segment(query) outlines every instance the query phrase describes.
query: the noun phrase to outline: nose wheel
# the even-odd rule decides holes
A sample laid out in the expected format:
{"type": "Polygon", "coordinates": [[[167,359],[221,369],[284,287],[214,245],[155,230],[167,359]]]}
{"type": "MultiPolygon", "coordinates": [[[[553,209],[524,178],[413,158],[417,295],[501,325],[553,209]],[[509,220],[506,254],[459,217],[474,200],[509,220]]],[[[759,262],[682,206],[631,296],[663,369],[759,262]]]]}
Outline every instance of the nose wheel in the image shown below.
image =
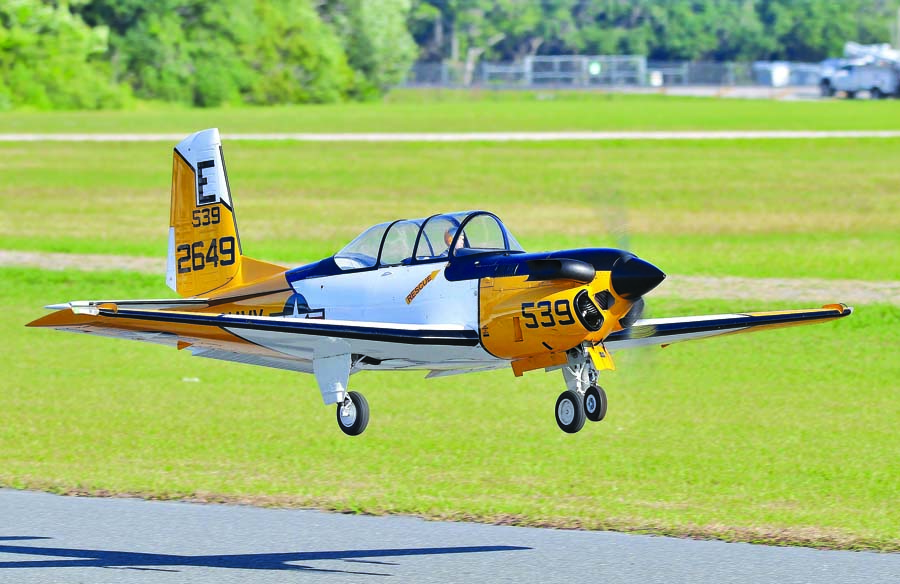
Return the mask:
{"type": "Polygon", "coordinates": [[[603,420],[607,411],[607,399],[605,391],[599,386],[592,385],[585,391],[584,398],[584,404],[585,414],[588,420],[595,422],[603,420]]]}
{"type": "Polygon", "coordinates": [[[362,394],[354,391],[348,391],[343,403],[338,404],[336,413],[338,425],[343,432],[348,435],[353,436],[359,435],[366,429],[369,419],[369,407],[367,401],[362,394]]]}

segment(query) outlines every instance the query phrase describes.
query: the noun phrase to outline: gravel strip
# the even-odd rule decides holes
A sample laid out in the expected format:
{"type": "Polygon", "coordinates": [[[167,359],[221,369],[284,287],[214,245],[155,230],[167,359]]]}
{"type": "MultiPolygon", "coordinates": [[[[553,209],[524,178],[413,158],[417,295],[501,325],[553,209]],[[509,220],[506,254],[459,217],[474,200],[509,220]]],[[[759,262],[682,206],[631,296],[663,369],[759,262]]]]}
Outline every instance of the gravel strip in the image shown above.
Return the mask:
{"type": "MultiPolygon", "coordinates": [[[[884,303],[900,306],[900,281],[833,280],[808,278],[756,278],[670,275],[661,286],[651,293],[652,297],[743,300],[788,301],[819,303],[842,302],[849,305],[862,304],[884,303]]],[[[0,250],[0,266],[20,266],[54,270],[74,269],[82,271],[105,271],[116,270],[165,275],[165,259],[93,254],[73,254],[0,250]]]]}

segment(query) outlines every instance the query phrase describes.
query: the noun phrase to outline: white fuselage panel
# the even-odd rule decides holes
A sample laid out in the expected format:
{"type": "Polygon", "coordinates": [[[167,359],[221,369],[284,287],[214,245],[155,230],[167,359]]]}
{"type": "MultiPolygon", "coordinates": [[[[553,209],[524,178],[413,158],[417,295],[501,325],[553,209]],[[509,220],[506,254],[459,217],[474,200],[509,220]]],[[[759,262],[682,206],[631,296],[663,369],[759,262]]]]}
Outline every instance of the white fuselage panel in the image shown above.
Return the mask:
{"type": "Polygon", "coordinates": [[[324,309],[324,318],[331,320],[344,320],[412,324],[452,324],[478,330],[478,279],[449,282],[444,276],[445,262],[408,266],[394,266],[359,272],[301,280],[293,283],[294,291],[303,295],[311,310],[324,309]],[[426,281],[433,274],[433,279],[426,281]]]}

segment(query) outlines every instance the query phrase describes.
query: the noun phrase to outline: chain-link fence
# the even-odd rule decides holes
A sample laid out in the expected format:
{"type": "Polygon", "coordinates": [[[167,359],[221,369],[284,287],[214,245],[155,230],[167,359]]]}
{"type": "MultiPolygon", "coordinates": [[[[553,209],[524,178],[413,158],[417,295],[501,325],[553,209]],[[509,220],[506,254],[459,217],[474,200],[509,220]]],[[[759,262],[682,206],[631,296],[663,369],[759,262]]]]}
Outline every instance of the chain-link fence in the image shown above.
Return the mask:
{"type": "Polygon", "coordinates": [[[709,86],[816,86],[820,79],[820,65],[816,63],[770,62],[712,62],[654,61],[635,55],[571,55],[567,56],[539,56],[527,57],[519,62],[480,62],[472,68],[468,77],[465,63],[439,62],[418,62],[411,68],[403,86],[522,88],[550,88],[709,86]]]}

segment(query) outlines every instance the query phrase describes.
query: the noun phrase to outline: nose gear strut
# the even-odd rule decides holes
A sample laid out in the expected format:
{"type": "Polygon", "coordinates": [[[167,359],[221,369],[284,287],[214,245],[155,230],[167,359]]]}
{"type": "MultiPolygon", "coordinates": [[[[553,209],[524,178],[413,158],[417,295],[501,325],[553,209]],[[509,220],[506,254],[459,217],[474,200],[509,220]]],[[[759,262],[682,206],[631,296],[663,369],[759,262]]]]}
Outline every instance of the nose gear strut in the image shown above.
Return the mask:
{"type": "Polygon", "coordinates": [[[592,421],[600,421],[605,417],[607,409],[606,393],[597,383],[599,372],[592,351],[599,351],[601,361],[609,358],[605,351],[593,346],[586,347],[583,343],[567,352],[567,363],[562,366],[562,373],[568,389],[558,397],[555,412],[557,424],[566,433],[577,433],[583,426],[586,418],[592,421]]]}

